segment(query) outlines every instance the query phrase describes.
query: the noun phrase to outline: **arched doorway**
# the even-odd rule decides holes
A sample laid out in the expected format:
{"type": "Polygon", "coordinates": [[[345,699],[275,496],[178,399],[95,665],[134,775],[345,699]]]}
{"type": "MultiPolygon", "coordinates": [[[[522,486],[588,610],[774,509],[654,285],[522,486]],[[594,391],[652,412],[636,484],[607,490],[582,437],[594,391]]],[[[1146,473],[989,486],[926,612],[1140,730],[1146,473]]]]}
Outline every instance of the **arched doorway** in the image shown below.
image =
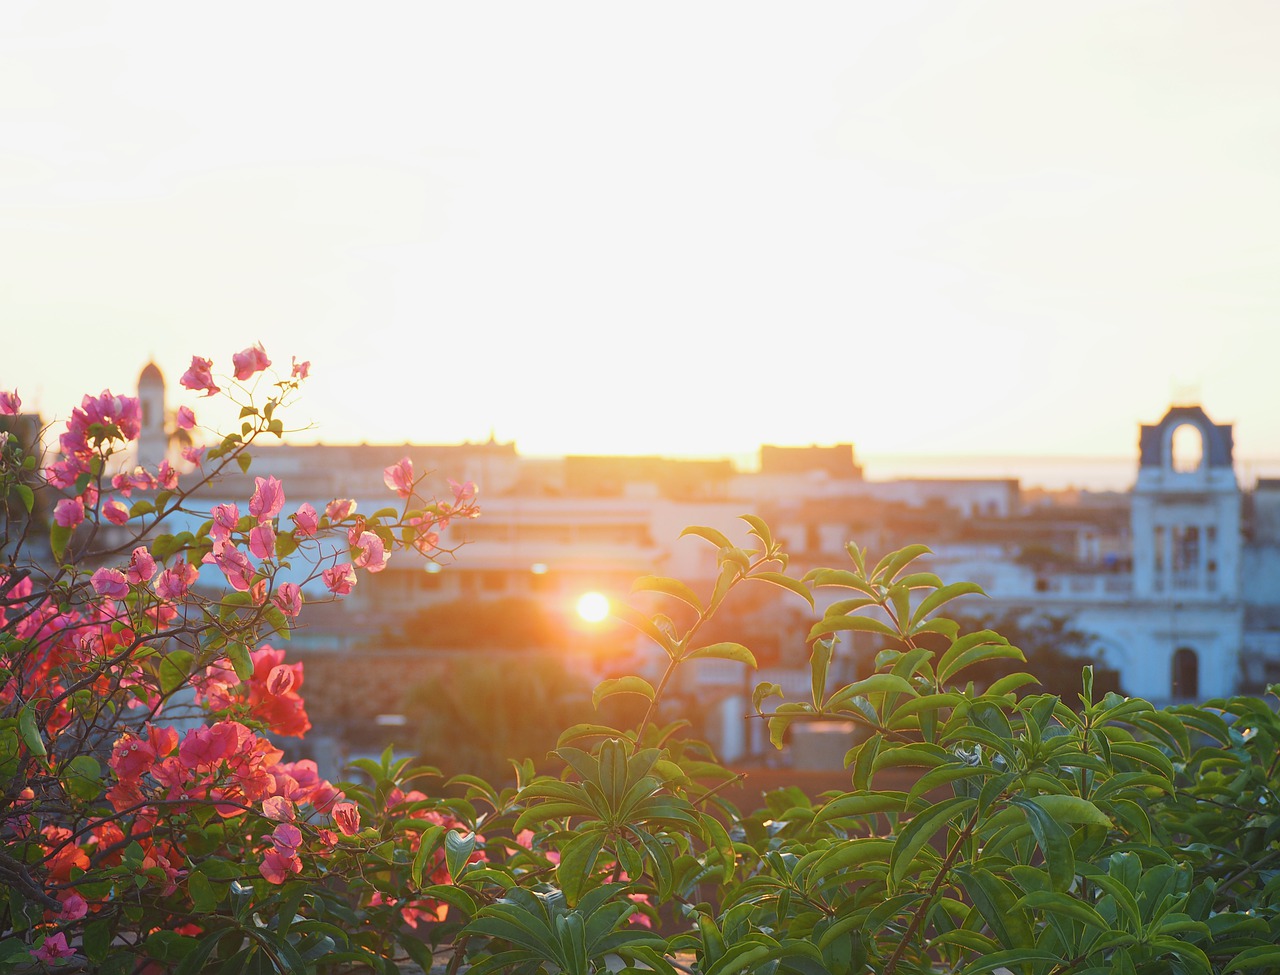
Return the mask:
{"type": "Polygon", "coordinates": [[[1199,665],[1197,653],[1192,648],[1182,647],[1175,651],[1172,661],[1172,674],[1171,687],[1172,697],[1176,699],[1196,699],[1199,695],[1199,665]]]}

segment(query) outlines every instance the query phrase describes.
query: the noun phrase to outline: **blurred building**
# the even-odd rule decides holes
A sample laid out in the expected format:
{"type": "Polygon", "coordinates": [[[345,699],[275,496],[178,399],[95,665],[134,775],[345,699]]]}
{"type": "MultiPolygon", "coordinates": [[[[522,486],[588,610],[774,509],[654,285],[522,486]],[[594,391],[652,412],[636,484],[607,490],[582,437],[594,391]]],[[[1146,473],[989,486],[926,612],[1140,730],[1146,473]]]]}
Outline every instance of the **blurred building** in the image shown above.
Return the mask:
{"type": "MultiPolygon", "coordinates": [[[[316,674],[325,670],[321,656],[359,653],[369,700],[385,711],[414,680],[438,679],[442,660],[465,658],[466,631],[440,621],[465,619],[504,634],[505,652],[519,653],[543,640],[547,626],[559,634],[563,654],[581,653],[581,666],[602,675],[632,667],[660,672],[663,654],[626,628],[603,629],[576,614],[577,599],[589,591],[680,619],[683,605],[649,593],[631,594],[631,582],[642,575],[671,576],[706,594],[715,585],[716,550],[700,538],[679,537],[687,525],[708,525],[750,549],[743,512],[762,515],[790,555],[789,573],[848,564],[847,543],[854,542],[875,554],[922,540],[934,550],[921,565],[947,581],[974,580],[989,594],[952,605],[961,612],[1069,617],[1126,691],[1163,703],[1258,690],[1280,677],[1280,481],[1264,480],[1245,493],[1235,479],[1231,425],[1214,424],[1199,406],[1179,406],[1140,431],[1135,487],[1129,492],[1025,496],[1016,479],[865,479],[851,445],[761,448],[758,471],[738,471],[730,462],[618,456],[522,457],[513,443],[287,445],[255,449],[252,469],[227,481],[226,499],[248,497],[255,476],[275,475],[285,484],[290,511],[305,500],[321,507],[342,492],[368,513],[397,502],[382,483],[382,469],[408,455],[418,471],[436,471],[425,490],[449,498],[447,478],[479,484],[483,516],[450,524],[441,544],[459,551],[434,563],[399,554],[378,577],[364,576],[349,599],[308,610],[292,647],[316,656],[316,674]]],[[[743,725],[753,683],[771,679],[801,698],[808,695],[808,606],[792,594],[765,584],[747,584],[734,595],[728,619],[714,621],[705,635],[751,646],[763,668],[759,675],[722,661],[699,661],[683,686],[725,758],[762,750],[760,736],[743,725]]],[[[164,417],[163,379],[150,365],[139,383],[147,405],[141,454],[168,440],[150,418],[164,417]]],[[[856,677],[876,650],[860,633],[832,679],[856,677]]],[[[325,687],[308,678],[308,699],[323,720],[325,687]]],[[[349,717],[353,696],[345,685],[339,710],[349,717]]],[[[817,611],[836,597],[823,588],[817,611]]]]}

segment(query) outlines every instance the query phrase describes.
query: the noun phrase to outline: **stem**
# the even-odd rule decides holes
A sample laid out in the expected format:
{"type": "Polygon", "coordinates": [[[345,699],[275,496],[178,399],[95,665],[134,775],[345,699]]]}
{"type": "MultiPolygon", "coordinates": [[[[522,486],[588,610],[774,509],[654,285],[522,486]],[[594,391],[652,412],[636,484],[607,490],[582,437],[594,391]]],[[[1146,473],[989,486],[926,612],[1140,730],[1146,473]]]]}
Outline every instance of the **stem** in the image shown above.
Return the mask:
{"type": "Polygon", "coordinates": [[[914,936],[930,906],[940,890],[963,845],[976,827],[980,812],[976,808],[973,814],[952,845],[924,899],[914,912],[907,929],[900,940],[882,975],[892,975],[908,945],[914,936]]]}

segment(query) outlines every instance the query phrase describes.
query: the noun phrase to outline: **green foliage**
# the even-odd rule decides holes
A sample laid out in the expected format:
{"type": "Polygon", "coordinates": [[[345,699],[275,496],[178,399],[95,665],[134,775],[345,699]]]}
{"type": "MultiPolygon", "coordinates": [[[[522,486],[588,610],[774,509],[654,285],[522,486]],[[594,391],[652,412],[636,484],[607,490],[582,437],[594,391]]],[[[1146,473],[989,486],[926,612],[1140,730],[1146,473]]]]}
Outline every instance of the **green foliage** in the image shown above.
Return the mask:
{"type": "Polygon", "coordinates": [[[1006,665],[1023,662],[1023,651],[993,627],[967,631],[943,614],[956,598],[979,591],[913,568],[929,550],[916,545],[874,561],[851,545],[851,567],[818,570],[792,580],[766,526],[754,519],[751,530],[761,549],[739,549],[720,531],[702,526],[687,531],[715,546],[721,571],[710,594],[672,580],[646,576],[635,589],[679,604],[687,626],[625,606],[617,614],[664,652],[666,669],[658,681],[625,674],[600,684],[595,703],[624,693],[648,706],[633,729],[583,723],[566,732],[554,753],[560,772],[524,780],[492,823],[532,832],[529,852],[512,859],[504,882],[462,931],[460,954],[484,972],[603,971],[612,951],[629,971],[693,971],[704,973],[1019,972],[1027,975],[1260,971],[1278,964],[1280,888],[1280,719],[1266,702],[1244,698],[1159,711],[1148,702],[1094,689],[1091,670],[1069,705],[1054,693],[1018,693],[1036,678],[1006,665]],[[705,642],[698,635],[738,583],[756,578],[798,593],[825,611],[809,628],[811,685],[804,700],[786,700],[777,684],[761,683],[751,700],[776,745],[797,721],[844,720],[862,726],[864,737],[847,755],[851,789],[813,799],[794,787],[767,794],[764,808],[742,813],[721,791],[733,777],[675,727],[656,720],[683,664],[704,655],[753,664],[749,643],[705,642]],[[873,673],[845,686],[831,680],[849,633],[871,634],[882,643],[873,673]],[[638,897],[655,929],[625,946],[606,939],[634,933],[623,924],[638,897]]]}

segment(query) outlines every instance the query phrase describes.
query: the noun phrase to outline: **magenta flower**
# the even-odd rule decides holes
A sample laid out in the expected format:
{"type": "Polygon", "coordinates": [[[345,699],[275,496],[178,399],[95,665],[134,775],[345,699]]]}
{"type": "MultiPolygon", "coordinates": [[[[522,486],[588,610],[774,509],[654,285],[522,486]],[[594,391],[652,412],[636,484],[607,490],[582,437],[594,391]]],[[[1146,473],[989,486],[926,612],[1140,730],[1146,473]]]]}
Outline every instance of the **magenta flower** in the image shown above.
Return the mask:
{"type": "Polygon", "coordinates": [[[406,456],[396,463],[384,469],[384,482],[388,488],[394,491],[402,498],[409,498],[413,492],[414,478],[412,460],[406,456]]]}
{"type": "Polygon", "coordinates": [[[291,874],[299,874],[302,870],[302,864],[300,858],[296,854],[285,854],[273,846],[265,852],[263,860],[259,868],[261,875],[270,883],[279,885],[288,880],[291,874]]]}
{"type": "Polygon", "coordinates": [[[221,552],[206,554],[202,561],[215,563],[221,570],[232,588],[238,591],[248,591],[252,584],[254,569],[246,556],[236,548],[223,545],[221,552]]]}
{"type": "Polygon", "coordinates": [[[198,576],[198,569],[184,560],[174,566],[165,570],[161,573],[156,586],[156,593],[162,600],[175,601],[182,598],[198,576]]]}
{"type": "Polygon", "coordinates": [[[6,391],[0,390],[0,415],[19,415],[21,408],[21,400],[16,391],[6,391]]]}
{"type": "Polygon", "coordinates": [[[176,422],[178,427],[185,430],[189,430],[193,429],[196,423],[195,416],[192,410],[188,407],[184,405],[179,407],[176,418],[176,422]]]}
{"type": "Polygon", "coordinates": [[[461,484],[449,478],[449,483],[453,491],[455,498],[457,504],[464,505],[475,499],[477,492],[476,485],[471,480],[461,484]]]}
{"type": "Polygon", "coordinates": [[[379,536],[372,532],[365,531],[360,534],[353,544],[361,551],[355,560],[355,566],[365,568],[372,573],[380,572],[386,567],[388,560],[383,541],[379,536]]]}
{"type": "Polygon", "coordinates": [[[236,528],[240,517],[237,504],[222,504],[214,507],[211,512],[212,524],[210,532],[212,538],[226,540],[236,528]]]}
{"type": "Polygon", "coordinates": [[[139,585],[150,581],[156,570],[156,561],[145,546],[139,546],[133,550],[126,578],[129,583],[139,585]]]}
{"type": "Polygon", "coordinates": [[[272,796],[262,800],[263,815],[267,818],[279,822],[293,822],[295,818],[295,812],[294,803],[289,799],[283,796],[272,796]]]}
{"type": "Polygon", "coordinates": [[[324,584],[332,594],[340,596],[348,595],[357,583],[354,567],[349,563],[344,562],[322,571],[322,577],[324,584]]]}
{"type": "Polygon", "coordinates": [[[129,511],[123,503],[115,499],[109,499],[103,504],[102,511],[104,518],[113,524],[122,525],[126,523],[129,519],[129,511]]]}
{"type": "Polygon", "coordinates": [[[258,518],[259,522],[275,517],[283,507],[285,496],[281,482],[275,476],[264,478],[258,476],[255,480],[255,490],[249,503],[250,514],[258,518]]]}
{"type": "Polygon", "coordinates": [[[353,803],[344,801],[334,805],[332,813],[336,824],[343,834],[349,836],[354,835],[359,831],[361,821],[358,807],[353,803]]]}
{"type": "Polygon", "coordinates": [[[266,685],[268,692],[275,696],[286,694],[293,687],[295,678],[292,666],[283,664],[279,664],[272,668],[267,678],[266,685]]]}
{"type": "Polygon", "coordinates": [[[256,557],[263,560],[274,558],[275,548],[276,534],[269,521],[252,528],[249,534],[249,542],[250,552],[256,557]]]}
{"type": "Polygon", "coordinates": [[[58,932],[46,937],[41,947],[32,953],[32,957],[47,964],[52,964],[64,958],[68,958],[75,954],[75,950],[68,946],[65,933],[58,932]]]}
{"type": "Polygon", "coordinates": [[[79,498],[66,498],[57,502],[54,513],[54,520],[61,527],[74,528],[84,521],[84,506],[79,498]]]}
{"type": "Polygon", "coordinates": [[[261,342],[232,355],[235,379],[242,381],[263,370],[270,366],[271,362],[267,357],[261,342]]]}
{"type": "Polygon", "coordinates": [[[310,503],[303,503],[292,517],[296,526],[296,534],[301,537],[309,537],[315,535],[318,529],[319,519],[315,509],[310,503]]]}
{"type": "Polygon", "coordinates": [[[292,356],[292,365],[291,378],[295,378],[301,380],[308,378],[311,363],[308,360],[301,363],[297,362],[296,356],[292,356]]]}
{"type": "Polygon", "coordinates": [[[102,567],[95,571],[91,578],[91,585],[99,595],[113,599],[122,599],[128,594],[129,588],[125,575],[117,570],[102,567]]]}
{"type": "Polygon", "coordinates": [[[295,583],[282,583],[273,596],[273,600],[287,618],[295,618],[300,614],[302,603],[302,593],[299,585],[295,583]]]}
{"type": "Polygon", "coordinates": [[[214,382],[211,371],[213,361],[194,355],[190,366],[180,379],[180,386],[196,391],[205,391],[207,397],[217,394],[221,389],[214,382]]]}
{"type": "Polygon", "coordinates": [[[356,512],[357,502],[353,499],[335,499],[326,506],[325,513],[331,523],[341,522],[356,512]]]}

